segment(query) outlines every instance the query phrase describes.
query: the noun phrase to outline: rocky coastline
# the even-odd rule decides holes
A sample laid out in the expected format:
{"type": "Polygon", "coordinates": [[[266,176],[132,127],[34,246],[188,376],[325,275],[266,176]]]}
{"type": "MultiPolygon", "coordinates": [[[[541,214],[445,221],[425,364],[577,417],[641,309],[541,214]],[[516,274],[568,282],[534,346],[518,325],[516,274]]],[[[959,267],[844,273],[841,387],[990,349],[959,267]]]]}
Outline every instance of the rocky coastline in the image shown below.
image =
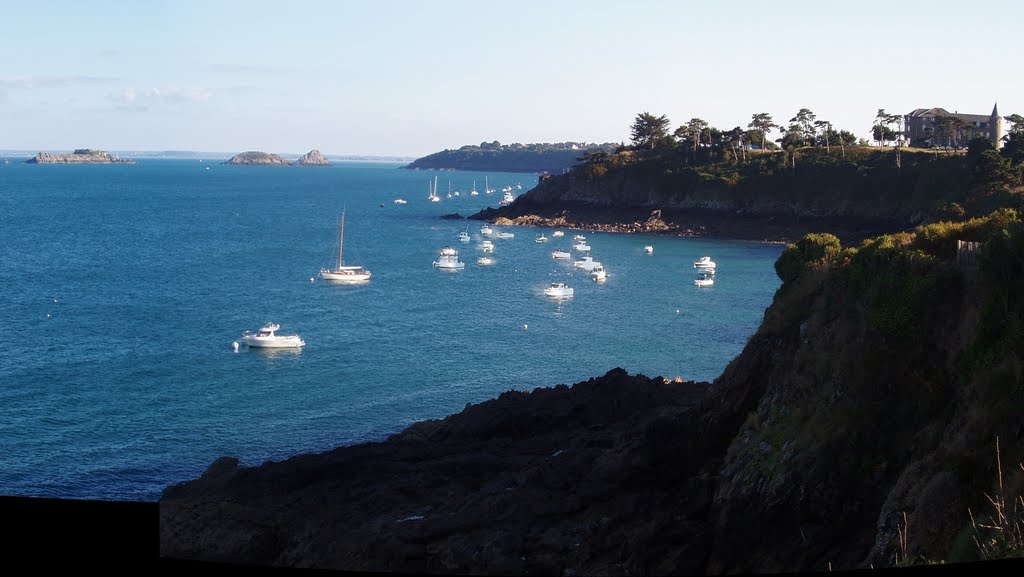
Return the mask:
{"type": "Polygon", "coordinates": [[[330,163],[318,150],[314,149],[297,159],[294,163],[278,155],[259,151],[249,151],[237,154],[221,164],[227,165],[243,165],[248,166],[257,165],[276,166],[274,165],[291,166],[329,166],[330,163]]]}
{"type": "Polygon", "coordinates": [[[294,164],[300,166],[329,166],[330,163],[325,156],[320,153],[320,151],[313,149],[296,160],[294,164]]]}
{"type": "Polygon", "coordinates": [[[115,157],[108,152],[89,149],[79,149],[69,154],[58,154],[41,152],[24,162],[30,164],[135,164],[134,160],[115,157]]]}

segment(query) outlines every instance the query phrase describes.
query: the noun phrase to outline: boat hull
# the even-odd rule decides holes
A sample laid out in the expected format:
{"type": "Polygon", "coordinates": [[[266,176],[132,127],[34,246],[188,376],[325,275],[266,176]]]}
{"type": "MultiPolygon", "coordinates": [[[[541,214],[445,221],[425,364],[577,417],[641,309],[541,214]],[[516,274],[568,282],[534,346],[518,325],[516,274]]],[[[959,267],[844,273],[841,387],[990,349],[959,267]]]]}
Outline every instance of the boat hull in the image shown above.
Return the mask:
{"type": "Polygon", "coordinates": [[[346,283],[355,283],[366,282],[370,280],[372,273],[367,272],[363,273],[340,272],[336,271],[321,270],[320,274],[322,278],[329,281],[346,283]]]}
{"type": "Polygon", "coordinates": [[[254,336],[242,337],[242,339],[249,347],[258,348],[298,348],[304,346],[305,342],[297,336],[277,336],[265,338],[254,336]]]}

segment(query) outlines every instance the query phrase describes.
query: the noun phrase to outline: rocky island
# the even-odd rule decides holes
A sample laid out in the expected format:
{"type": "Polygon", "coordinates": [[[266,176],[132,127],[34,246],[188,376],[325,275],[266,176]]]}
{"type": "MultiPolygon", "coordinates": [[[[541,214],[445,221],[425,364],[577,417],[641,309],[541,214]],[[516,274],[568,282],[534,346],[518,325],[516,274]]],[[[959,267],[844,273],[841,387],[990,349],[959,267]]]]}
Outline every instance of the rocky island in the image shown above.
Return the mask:
{"type": "Polygon", "coordinates": [[[329,166],[330,164],[326,157],[321,154],[318,150],[313,149],[295,161],[294,165],[305,166],[329,166]]]}
{"type": "Polygon", "coordinates": [[[42,152],[23,162],[31,164],[135,164],[134,160],[126,159],[115,157],[108,152],[99,150],[89,149],[76,149],[73,153],[67,154],[59,154],[42,152]]]}
{"type": "Polygon", "coordinates": [[[297,161],[292,162],[278,155],[259,151],[249,151],[238,154],[225,161],[223,164],[228,165],[266,165],[329,166],[329,161],[318,150],[314,149],[302,156],[297,161]]]}

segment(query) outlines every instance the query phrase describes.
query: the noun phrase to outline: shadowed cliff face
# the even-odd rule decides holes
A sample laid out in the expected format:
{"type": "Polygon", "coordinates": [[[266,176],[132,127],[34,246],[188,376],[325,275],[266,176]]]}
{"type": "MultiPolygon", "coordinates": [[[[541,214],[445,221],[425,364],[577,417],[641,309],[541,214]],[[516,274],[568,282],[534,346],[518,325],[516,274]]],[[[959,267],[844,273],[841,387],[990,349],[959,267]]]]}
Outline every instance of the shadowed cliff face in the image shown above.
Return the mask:
{"type": "MultiPolygon", "coordinates": [[[[758,331],[715,383],[670,383],[616,370],[586,382],[525,393],[512,391],[442,420],[416,424],[387,440],[240,470],[232,459],[218,460],[202,478],[167,489],[161,501],[161,552],[165,556],[357,570],[491,574],[676,574],[798,571],[891,566],[898,551],[897,530],[908,533],[906,555],[949,560],[970,560],[968,506],[977,516],[991,509],[982,496],[996,482],[994,437],[1002,438],[1002,468],[1012,472],[1022,455],[1024,400],[1021,337],[1015,327],[1024,326],[1024,233],[1014,231],[986,252],[995,256],[980,271],[956,266],[945,247],[939,233],[969,238],[984,226],[1021,228],[1012,221],[888,237],[790,268],[758,331]]],[[[1006,474],[1006,495],[1020,495],[1024,473],[1006,474]]]]}

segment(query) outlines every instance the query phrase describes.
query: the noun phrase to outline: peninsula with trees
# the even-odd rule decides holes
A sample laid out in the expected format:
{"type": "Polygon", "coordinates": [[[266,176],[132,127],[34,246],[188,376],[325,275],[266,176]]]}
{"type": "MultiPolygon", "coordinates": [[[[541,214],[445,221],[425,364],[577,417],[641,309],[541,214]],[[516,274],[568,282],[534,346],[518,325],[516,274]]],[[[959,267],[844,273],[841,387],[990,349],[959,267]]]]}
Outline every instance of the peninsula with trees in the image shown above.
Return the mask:
{"type": "Polygon", "coordinates": [[[543,143],[523,144],[517,143],[504,145],[497,141],[483,142],[478,145],[465,145],[458,149],[449,149],[417,159],[403,168],[414,169],[519,172],[532,173],[561,173],[576,165],[581,154],[586,153],[610,153],[618,147],[619,143],[608,143],[600,144],[577,142],[543,143]]]}
{"type": "Polygon", "coordinates": [[[77,149],[69,154],[50,153],[42,152],[23,162],[30,164],[134,164],[134,160],[116,157],[106,151],[91,149],[77,149]]]}

